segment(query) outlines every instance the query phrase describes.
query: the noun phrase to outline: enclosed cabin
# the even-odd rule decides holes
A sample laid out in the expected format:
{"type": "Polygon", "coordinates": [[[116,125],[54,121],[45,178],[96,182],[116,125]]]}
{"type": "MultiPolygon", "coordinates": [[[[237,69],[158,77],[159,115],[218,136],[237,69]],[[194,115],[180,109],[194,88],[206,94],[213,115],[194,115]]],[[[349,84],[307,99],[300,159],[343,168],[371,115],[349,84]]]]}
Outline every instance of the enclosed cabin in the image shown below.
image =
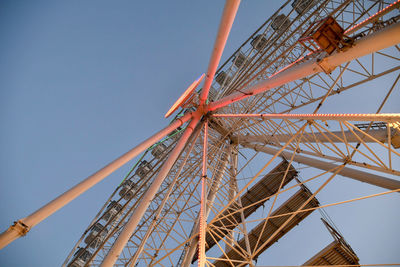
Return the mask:
{"type": "Polygon", "coordinates": [[[108,229],[101,224],[99,223],[95,223],[92,227],[89,233],[85,239],[84,242],[89,245],[89,247],[93,248],[97,248],[102,242],[106,238],[108,231],[108,229]]]}
{"type": "Polygon", "coordinates": [[[243,53],[239,51],[235,56],[233,60],[234,65],[238,68],[242,68],[240,67],[244,66],[245,60],[246,62],[246,57],[243,53]]]}
{"type": "MultiPolygon", "coordinates": [[[[110,201],[112,202],[108,205],[106,210],[102,217],[105,221],[107,221],[115,219],[115,215],[119,213],[122,209],[122,205],[118,203],[115,201],[110,201]]],[[[121,196],[121,192],[120,190],[120,194],[121,196]]]]}
{"type": "Polygon", "coordinates": [[[209,91],[209,95],[208,97],[209,101],[213,101],[217,99],[218,95],[218,93],[216,89],[212,86],[211,86],[209,91]]]}
{"type": "Polygon", "coordinates": [[[152,170],[152,165],[148,162],[145,160],[143,160],[139,165],[136,171],[136,173],[141,179],[145,178],[148,173],[152,170]]]}
{"type": "Polygon", "coordinates": [[[273,18],[271,25],[272,28],[279,33],[281,33],[285,31],[288,27],[290,24],[290,20],[286,15],[282,14],[281,14],[273,18]]]}
{"type": "Polygon", "coordinates": [[[259,34],[254,37],[250,43],[253,48],[258,51],[262,51],[267,45],[268,42],[266,38],[263,34],[259,34]]]}
{"type": "Polygon", "coordinates": [[[167,146],[165,144],[161,143],[157,144],[152,150],[151,153],[156,159],[160,159],[165,153],[167,149],[167,146]]]}
{"type": "Polygon", "coordinates": [[[225,71],[221,71],[216,77],[215,79],[218,84],[222,86],[225,85],[229,84],[232,79],[225,71]]]}
{"type": "Polygon", "coordinates": [[[291,5],[295,10],[298,14],[302,14],[307,12],[308,11],[317,4],[317,0],[294,0],[291,5]]]}
{"type": "Polygon", "coordinates": [[[119,195],[125,199],[125,200],[129,200],[130,199],[134,196],[135,192],[137,186],[135,182],[131,180],[126,180],[123,184],[121,190],[119,191],[119,195]]]}
{"type": "Polygon", "coordinates": [[[80,248],[75,252],[73,260],[66,266],[69,267],[84,267],[87,262],[88,262],[92,255],[93,254],[83,248],[80,248]]]}
{"type": "Polygon", "coordinates": [[[181,130],[182,132],[182,127],[179,127],[177,128],[167,135],[168,138],[166,139],[169,140],[170,142],[174,142],[177,137],[179,136],[178,134],[181,130]]]}

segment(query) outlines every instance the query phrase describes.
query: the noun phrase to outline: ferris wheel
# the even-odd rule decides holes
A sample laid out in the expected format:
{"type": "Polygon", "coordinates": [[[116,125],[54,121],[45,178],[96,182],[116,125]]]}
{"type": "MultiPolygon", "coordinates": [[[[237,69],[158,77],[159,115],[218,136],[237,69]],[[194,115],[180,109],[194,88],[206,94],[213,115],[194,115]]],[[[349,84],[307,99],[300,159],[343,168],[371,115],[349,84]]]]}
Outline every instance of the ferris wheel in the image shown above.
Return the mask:
{"type": "MultiPolygon", "coordinates": [[[[331,235],[331,240],[313,253],[305,255],[291,265],[360,265],[362,257],[329,215],[328,207],[341,207],[348,203],[378,198],[385,195],[397,195],[400,190],[400,112],[384,113],[388,101],[398,95],[400,68],[400,1],[328,0],[288,0],[270,17],[218,68],[221,56],[240,1],[227,0],[207,72],[194,81],[165,116],[175,115],[168,126],[33,214],[17,222],[0,236],[1,247],[27,232],[32,227],[115,170],[138,155],[131,169],[107,200],[70,252],[63,265],[68,267],[103,266],[234,266],[270,265],[265,257],[272,248],[279,252],[281,263],[290,251],[281,241],[299,239],[302,230],[311,225],[316,234],[302,236],[303,244],[319,237],[315,226],[331,235]],[[340,193],[348,184],[347,178],[377,187],[381,190],[372,194],[359,195],[356,187],[351,198],[341,199],[340,193]],[[360,111],[354,103],[366,101],[360,111]]],[[[400,262],[367,262],[374,265],[395,264],[400,262]]]]}

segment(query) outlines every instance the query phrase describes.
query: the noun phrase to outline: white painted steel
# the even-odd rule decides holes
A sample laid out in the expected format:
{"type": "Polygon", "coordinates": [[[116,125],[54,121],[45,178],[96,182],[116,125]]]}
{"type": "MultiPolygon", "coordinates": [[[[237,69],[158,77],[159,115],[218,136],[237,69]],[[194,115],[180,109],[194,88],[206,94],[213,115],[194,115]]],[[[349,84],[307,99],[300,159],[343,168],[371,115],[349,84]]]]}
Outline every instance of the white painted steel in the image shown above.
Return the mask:
{"type": "MultiPolygon", "coordinates": [[[[353,179],[373,185],[387,189],[391,190],[395,190],[400,188],[400,181],[377,175],[346,167],[343,167],[338,174],[353,179]]],[[[307,165],[316,168],[330,172],[334,173],[337,169],[342,166],[312,158],[296,154],[293,158],[293,161],[307,165]]],[[[277,149],[260,145],[243,142],[240,142],[242,146],[266,153],[272,155],[276,155],[280,151],[277,149]]],[[[279,155],[287,158],[291,158],[293,153],[282,151],[279,155]]]]}
{"type": "Polygon", "coordinates": [[[132,258],[131,259],[128,267],[132,267],[136,266],[139,257],[142,252],[147,241],[153,231],[153,228],[156,224],[164,207],[176,184],[178,176],[180,175],[196,143],[198,136],[200,135],[201,127],[198,127],[193,134],[194,138],[193,138],[183,161],[180,166],[178,171],[173,181],[169,186],[168,192],[157,209],[157,212],[151,224],[153,224],[148,229],[145,235],[142,239],[141,242],[142,242],[132,258]]]}
{"type": "Polygon", "coordinates": [[[214,114],[213,117],[217,117],[236,118],[234,117],[243,118],[249,118],[272,119],[288,119],[311,120],[324,120],[347,121],[373,121],[392,122],[396,122],[400,121],[400,113],[388,113],[384,114],[214,114]]]}
{"type": "Polygon", "coordinates": [[[224,9],[216,39],[210,60],[208,67],[204,84],[200,97],[200,105],[204,105],[207,99],[209,91],[222,55],[225,45],[227,40],[238,8],[241,0],[227,0],[224,9]]]}
{"type": "MultiPolygon", "coordinates": [[[[206,208],[205,217],[207,219],[209,215],[217,194],[220,187],[221,181],[224,174],[227,169],[227,165],[230,157],[229,156],[231,152],[231,145],[227,145],[222,155],[224,155],[222,161],[219,165],[218,170],[211,186],[207,198],[207,204],[206,208]]],[[[189,244],[188,249],[185,253],[185,256],[181,266],[186,267],[190,266],[192,260],[194,256],[198,246],[198,238],[195,238],[190,241],[190,246],[189,244]]],[[[199,220],[197,220],[193,227],[192,236],[199,231],[199,220]]]]}
{"type": "Polygon", "coordinates": [[[200,119],[200,113],[195,113],[192,120],[180,139],[173,151],[170,154],[168,158],[165,162],[139,204],[131,216],[131,217],[127,223],[105,258],[100,266],[105,267],[113,266],[117,260],[123,249],[142,218],[144,214],[168,173],[173,166],[176,160],[182,151],[186,144],[186,143],[200,119]]]}
{"type": "MultiPolygon", "coordinates": [[[[227,18],[227,13],[234,16],[233,12],[228,12],[227,9],[238,9],[233,7],[228,7],[229,3],[234,3],[235,1],[231,0],[227,0],[225,7],[224,13],[224,17],[222,18],[219,30],[212,55],[210,61],[208,68],[205,85],[200,97],[200,105],[197,112],[198,116],[201,112],[203,114],[209,111],[217,109],[235,101],[239,101],[239,100],[252,95],[260,93],[272,88],[291,81],[296,80],[296,76],[301,77],[307,76],[311,74],[320,72],[324,71],[328,73],[337,66],[333,58],[331,61],[331,57],[327,57],[321,60],[318,59],[312,55],[296,63],[291,65],[272,76],[264,82],[239,93],[226,97],[219,101],[215,103],[211,103],[209,106],[205,106],[209,91],[211,87],[211,81],[213,80],[217,66],[219,61],[227,38],[229,33],[230,27],[232,26],[233,18],[227,18]],[[231,23],[224,23],[225,20],[229,20],[232,19],[231,23]],[[268,88],[262,88],[265,84],[268,88]],[[246,92],[244,96],[242,96],[242,92],[246,92]],[[221,36],[221,30],[224,33],[221,36]],[[223,43],[220,43],[222,39],[223,43]],[[224,37],[223,35],[227,35],[224,37]]],[[[395,181],[394,188],[399,188],[399,184],[395,180],[375,175],[371,175],[362,171],[354,170],[344,167],[344,165],[327,163],[331,165],[326,165],[327,162],[320,162],[312,158],[305,157],[301,155],[295,155],[298,159],[302,160],[301,162],[306,164],[312,167],[312,163],[317,163],[318,167],[314,167],[323,170],[327,170],[334,173],[330,179],[332,179],[336,173],[336,172],[346,176],[346,174],[351,178],[377,185],[382,186],[382,183],[386,189],[391,187],[386,187],[388,183],[395,181]],[[365,178],[365,174],[368,176],[365,178]],[[313,161],[308,161],[311,159],[313,161]]],[[[285,118],[280,119],[287,119],[322,120],[326,120],[333,119],[339,121],[339,120],[346,121],[353,119],[357,121],[376,121],[381,114],[375,114],[311,114],[290,114],[285,116],[285,118]],[[372,117],[367,118],[364,116],[368,116],[369,115],[372,117]]],[[[373,52],[389,46],[391,46],[387,44],[394,41],[392,40],[387,40],[388,38],[392,38],[393,33],[385,33],[385,38],[384,45],[375,43],[373,37],[370,41],[365,41],[363,49],[362,43],[364,39],[368,39],[370,37],[366,37],[357,41],[354,48],[349,49],[344,52],[339,52],[337,56],[344,62],[346,62],[342,60],[347,60],[345,54],[343,57],[343,53],[348,53],[355,58],[371,53],[372,52],[366,52],[363,50],[369,49],[373,52]],[[369,47],[365,47],[366,43],[369,47]],[[360,46],[362,50],[360,53],[360,46]]],[[[192,250],[194,253],[198,247],[198,242],[194,239],[188,239],[186,243],[181,243],[180,247],[175,248],[166,254],[161,256],[163,257],[158,260],[158,252],[164,249],[166,244],[169,244],[166,238],[160,244],[156,244],[157,247],[150,249],[156,251],[156,253],[152,254],[149,253],[150,250],[145,252],[143,251],[142,257],[143,261],[147,260],[146,256],[152,260],[148,265],[166,264],[162,261],[167,257],[170,257],[171,264],[173,264],[173,260],[177,258],[172,256],[173,250],[177,251],[182,249],[185,244],[190,244],[188,250],[192,250]]],[[[121,249],[119,253],[121,253],[122,249],[127,246],[123,253],[127,252],[125,256],[122,253],[120,257],[118,253],[116,253],[112,256],[108,255],[115,258],[110,260],[115,262],[116,258],[121,262],[125,262],[130,256],[128,250],[134,249],[134,238],[140,237],[142,236],[131,236],[132,232],[128,233],[127,226],[123,231],[123,233],[125,240],[120,242],[121,249]],[[126,245],[126,243],[131,237],[133,242],[126,245]]],[[[284,135],[274,135],[274,141],[278,137],[280,142],[286,142],[286,144],[279,150],[270,151],[270,154],[274,155],[270,161],[268,162],[266,166],[274,160],[278,155],[283,155],[288,158],[292,156],[291,152],[288,152],[287,148],[294,139],[299,134],[300,130],[294,136],[284,135]]],[[[339,132],[335,132],[341,137],[345,136],[347,138],[346,142],[359,142],[358,138],[355,138],[353,133],[347,132],[339,132]]],[[[230,196],[226,199],[229,204],[222,210],[224,211],[237,197],[240,202],[240,197],[238,198],[245,189],[244,187],[241,189],[237,188],[237,195],[230,196]]],[[[132,224],[130,227],[133,232],[140,221],[142,217],[136,218],[137,213],[129,219],[128,224],[132,224]],[[135,220],[137,222],[131,223],[131,220],[135,220]]],[[[323,134],[318,134],[317,135],[313,134],[314,138],[310,138],[307,142],[325,142],[323,134]]],[[[377,135],[373,134],[374,138],[381,140],[382,137],[387,139],[388,133],[377,130],[376,134],[377,135]]],[[[331,83],[328,92],[332,92],[332,90],[336,85],[336,84],[341,78],[341,74],[332,85],[331,83]]],[[[158,175],[155,179],[159,180],[163,180],[168,173],[169,169],[174,167],[171,165],[169,168],[165,167],[166,173],[163,178],[158,175]]],[[[279,117],[272,117],[274,116],[284,116],[280,114],[276,114],[268,115],[263,119],[268,119],[268,116],[275,119],[279,117]]],[[[188,257],[189,253],[184,260],[187,265],[190,265],[190,261],[192,257],[188,257]]],[[[198,221],[194,218],[193,220],[195,225],[194,229],[199,229],[198,221]]],[[[383,122],[384,121],[392,120],[394,118],[381,117],[383,122]]],[[[245,236],[247,235],[247,231],[244,223],[243,225],[244,229],[242,230],[245,236]]],[[[178,148],[175,148],[174,152],[170,153],[168,160],[174,156],[175,150],[178,148]]],[[[105,262],[107,258],[104,261],[102,266],[109,266],[113,264],[109,262],[107,265],[105,262]]],[[[264,168],[251,180],[253,181],[266,167],[262,167],[264,168]]],[[[161,225],[158,229],[159,231],[164,233],[165,229],[164,230],[161,225]]],[[[398,32],[399,27],[397,25],[397,30],[395,38],[398,36],[399,30],[398,32]]],[[[146,211],[147,212],[145,207],[141,212],[142,216],[146,211]]],[[[320,103],[321,105],[329,94],[328,93],[325,97],[320,103]]],[[[265,147],[254,145],[260,150],[265,147]]],[[[211,192],[209,192],[208,199],[209,204],[215,200],[210,201],[209,197],[211,192]]],[[[247,239],[247,249],[251,248],[247,239]]],[[[244,221],[243,210],[241,215],[242,221],[244,221]]],[[[384,32],[392,26],[390,26],[380,32],[384,32]]],[[[251,114],[250,116],[258,116],[261,114],[251,114]]],[[[368,135],[371,135],[372,129],[368,131],[368,135]]],[[[114,245],[119,242],[120,236],[114,244],[114,245]]],[[[247,136],[248,138],[247,142],[250,142],[250,136],[247,136]]],[[[110,247],[103,246],[107,248],[104,248],[103,252],[110,247]]],[[[381,38],[376,36],[372,33],[371,36],[375,36],[375,38],[381,38]]],[[[325,55],[319,54],[320,59],[325,55]]],[[[343,74],[347,66],[347,65],[342,70],[343,74]]],[[[249,115],[235,115],[236,117],[249,115]]],[[[306,133],[302,137],[309,137],[306,133]]],[[[206,210],[206,217],[207,217],[209,210],[206,210]]],[[[140,206],[146,201],[142,201],[139,205],[140,206]]],[[[327,181],[321,188],[326,185],[329,182],[327,181]]],[[[247,188],[251,182],[249,182],[245,187],[247,188]]],[[[151,202],[152,198],[147,200],[147,202],[151,202]]],[[[234,129],[231,135],[235,135],[234,129]]],[[[140,242],[146,241],[143,238],[140,242]]],[[[149,191],[145,194],[145,198],[146,197],[149,191]]],[[[390,147],[389,149],[389,158],[390,156],[390,147]]],[[[236,1],[238,5],[239,5],[239,1],[236,1]]],[[[223,117],[219,115],[215,115],[215,116],[223,117]]],[[[190,203],[188,199],[186,203],[190,203]]],[[[251,254],[248,249],[249,256],[251,254]]],[[[183,255],[179,260],[183,259],[183,255]]],[[[232,88],[235,89],[242,89],[240,88],[232,88]]],[[[110,242],[113,242],[112,239],[110,239],[110,242]]],[[[143,242],[142,246],[146,245],[143,242]]],[[[197,162],[193,164],[200,164],[197,162]]],[[[177,220],[180,219],[178,215],[177,220]]],[[[394,114],[398,116],[400,114],[394,114]]],[[[259,132],[263,134],[263,131],[259,132]]],[[[389,140],[391,139],[389,134],[389,140]]],[[[241,140],[244,138],[238,138],[241,140]]],[[[252,143],[247,145],[253,145],[252,143]]],[[[170,162],[173,162],[172,158],[170,162]]],[[[135,253],[141,253],[138,251],[135,253]]],[[[328,132],[331,133],[336,133],[334,132],[328,132]]],[[[249,126],[249,131],[251,128],[249,126]]],[[[138,207],[136,211],[140,208],[138,207]]],[[[103,253],[104,255],[108,253],[103,253]]],[[[91,265],[94,261],[90,263],[91,265]]],[[[129,262],[125,264],[126,266],[129,262]]],[[[139,257],[139,254],[136,255],[139,257]]],[[[400,41],[396,41],[397,43],[400,41]]],[[[332,57],[336,55],[334,54],[332,57]]],[[[350,61],[353,59],[349,59],[350,61]]],[[[399,118],[395,118],[397,120],[399,118]]],[[[216,197],[220,197],[221,195],[216,197]]],[[[329,142],[328,140],[325,141],[329,142]]],[[[390,128],[389,131],[390,134],[390,128]]],[[[265,143],[265,137],[264,140],[265,143]]]]}
{"type": "Polygon", "coordinates": [[[212,103],[210,103],[206,109],[208,111],[213,111],[253,95],[255,95],[280,86],[299,79],[304,78],[310,75],[321,72],[329,72],[338,66],[342,64],[394,45],[400,43],[400,22],[386,27],[381,30],[366,36],[356,41],[352,47],[345,51],[334,52],[331,56],[326,57],[321,60],[317,58],[312,58],[308,60],[294,64],[279,72],[267,79],[255,85],[232,94],[212,103]]]}
{"type": "MultiPolygon", "coordinates": [[[[27,231],[67,204],[105,178],[110,174],[141,153],[146,149],[158,141],[163,137],[177,128],[187,121],[192,117],[192,113],[189,113],[178,119],[160,131],[144,141],[126,153],[109,164],[87,178],[41,208],[30,215],[20,220],[26,227],[27,231]]],[[[26,232],[22,233],[16,229],[17,228],[12,226],[0,235],[0,249],[4,247],[22,235],[26,234],[26,232]]]]}
{"type": "MultiPolygon", "coordinates": [[[[343,138],[350,143],[359,142],[359,139],[350,131],[334,131],[328,132],[303,133],[302,138],[298,142],[305,143],[343,143],[343,138]],[[333,137],[337,136],[338,138],[333,137]]],[[[277,134],[272,136],[266,135],[245,135],[247,136],[239,135],[237,137],[239,141],[244,139],[248,142],[257,142],[267,144],[283,142],[287,142],[291,138],[291,134],[277,134]]],[[[387,129],[373,129],[368,131],[368,135],[382,142],[386,142],[388,137],[387,133],[387,129]]],[[[364,143],[376,143],[376,141],[370,138],[365,138],[366,136],[361,133],[357,133],[358,138],[364,138],[364,143]]]]}

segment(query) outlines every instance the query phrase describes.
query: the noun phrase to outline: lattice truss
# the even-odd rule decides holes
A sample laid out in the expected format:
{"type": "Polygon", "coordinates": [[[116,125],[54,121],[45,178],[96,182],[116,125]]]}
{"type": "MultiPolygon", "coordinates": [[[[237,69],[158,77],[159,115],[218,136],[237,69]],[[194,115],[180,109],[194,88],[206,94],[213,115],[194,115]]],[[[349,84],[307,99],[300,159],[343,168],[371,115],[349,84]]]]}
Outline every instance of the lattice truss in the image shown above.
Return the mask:
{"type": "MultiPolygon", "coordinates": [[[[360,175],[375,177],[399,177],[400,152],[400,125],[398,116],[378,116],[384,104],[394,89],[398,88],[400,48],[396,45],[389,48],[349,62],[325,73],[317,73],[234,103],[204,117],[171,170],[117,261],[116,266],[186,266],[198,260],[199,209],[200,210],[204,125],[208,124],[207,157],[206,226],[205,247],[208,266],[252,266],[260,255],[294,227],[315,211],[329,204],[319,202],[315,196],[340,173],[355,179],[360,175]],[[375,107],[369,107],[369,116],[362,114],[340,117],[315,117],[334,96],[384,78],[386,82],[375,107]],[[312,167],[313,171],[303,180],[294,166],[294,161],[312,167]],[[271,118],[267,114],[310,114],[307,118],[287,117],[271,118]],[[260,114],[254,117],[245,114],[260,114]]],[[[241,91],[276,74],[281,70],[309,59],[326,56],[324,51],[309,51],[297,41],[312,23],[331,15],[353,40],[357,40],[399,20],[399,10],[391,7],[392,2],[384,1],[287,1],[218,69],[209,100],[215,101],[233,93],[241,91]],[[380,11],[380,15],[371,23],[361,23],[380,11]]],[[[72,250],[64,264],[70,266],[73,262],[84,258],[84,266],[99,266],[156,175],[184,130],[185,125],[147,151],[113,193],[72,250]]],[[[331,247],[339,247],[348,252],[346,264],[358,264],[358,258],[344,241],[339,237],[331,247]]]]}

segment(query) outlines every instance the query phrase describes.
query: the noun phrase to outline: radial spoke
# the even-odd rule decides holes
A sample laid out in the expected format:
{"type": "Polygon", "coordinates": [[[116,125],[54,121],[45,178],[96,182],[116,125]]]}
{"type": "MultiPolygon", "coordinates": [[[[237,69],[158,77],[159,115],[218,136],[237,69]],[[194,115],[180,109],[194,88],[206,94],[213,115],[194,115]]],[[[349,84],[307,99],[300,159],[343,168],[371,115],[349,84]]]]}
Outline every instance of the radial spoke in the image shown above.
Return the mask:
{"type": "Polygon", "coordinates": [[[311,120],[324,120],[347,121],[372,121],[395,122],[400,122],[400,113],[392,113],[390,114],[215,114],[212,116],[216,117],[235,118],[233,117],[242,118],[249,118],[272,119],[288,119],[311,120]]]}
{"type": "MultiPolygon", "coordinates": [[[[136,220],[137,224],[115,263],[121,266],[179,266],[255,266],[259,257],[271,246],[283,251],[290,237],[278,241],[294,227],[309,227],[308,219],[315,228],[315,210],[321,211],[323,219],[328,208],[364,199],[385,199],[376,196],[396,197],[400,187],[400,151],[400,115],[393,104],[393,93],[398,87],[400,65],[399,42],[400,18],[396,12],[400,2],[333,0],[312,1],[306,0],[288,0],[217,70],[220,59],[239,4],[239,0],[227,0],[200,96],[195,93],[188,107],[182,108],[179,114],[195,114],[202,117],[195,136],[176,154],[176,148],[186,129],[178,114],[171,124],[181,126],[146,151],[134,165],[82,236],[65,265],[70,264],[86,255],[85,265],[98,266],[110,253],[131,220],[136,220]],[[314,49],[301,44],[298,39],[312,37],[316,29],[311,27],[330,15],[347,33],[331,54],[318,46],[314,49]],[[146,193],[160,175],[164,177],[151,200],[146,193]],[[145,198],[150,203],[140,218],[134,218],[145,198]],[[376,114],[373,109],[378,101],[382,101],[376,114]],[[169,172],[165,173],[165,167],[174,162],[169,172]],[[381,193],[379,186],[390,190],[381,193]],[[374,185],[365,185],[357,181],[374,185]]],[[[360,259],[346,242],[331,220],[326,220],[335,239],[332,244],[345,251],[349,256],[339,266],[359,266],[360,259]]],[[[339,265],[326,258],[324,264],[339,265]]],[[[332,252],[337,259],[338,252],[332,252]]]]}
{"type": "Polygon", "coordinates": [[[238,8],[241,0],[227,0],[225,5],[224,10],[217,35],[212,54],[210,60],[207,72],[205,81],[200,97],[200,104],[202,105],[206,102],[212,82],[225,46],[231,28],[238,8]]]}

